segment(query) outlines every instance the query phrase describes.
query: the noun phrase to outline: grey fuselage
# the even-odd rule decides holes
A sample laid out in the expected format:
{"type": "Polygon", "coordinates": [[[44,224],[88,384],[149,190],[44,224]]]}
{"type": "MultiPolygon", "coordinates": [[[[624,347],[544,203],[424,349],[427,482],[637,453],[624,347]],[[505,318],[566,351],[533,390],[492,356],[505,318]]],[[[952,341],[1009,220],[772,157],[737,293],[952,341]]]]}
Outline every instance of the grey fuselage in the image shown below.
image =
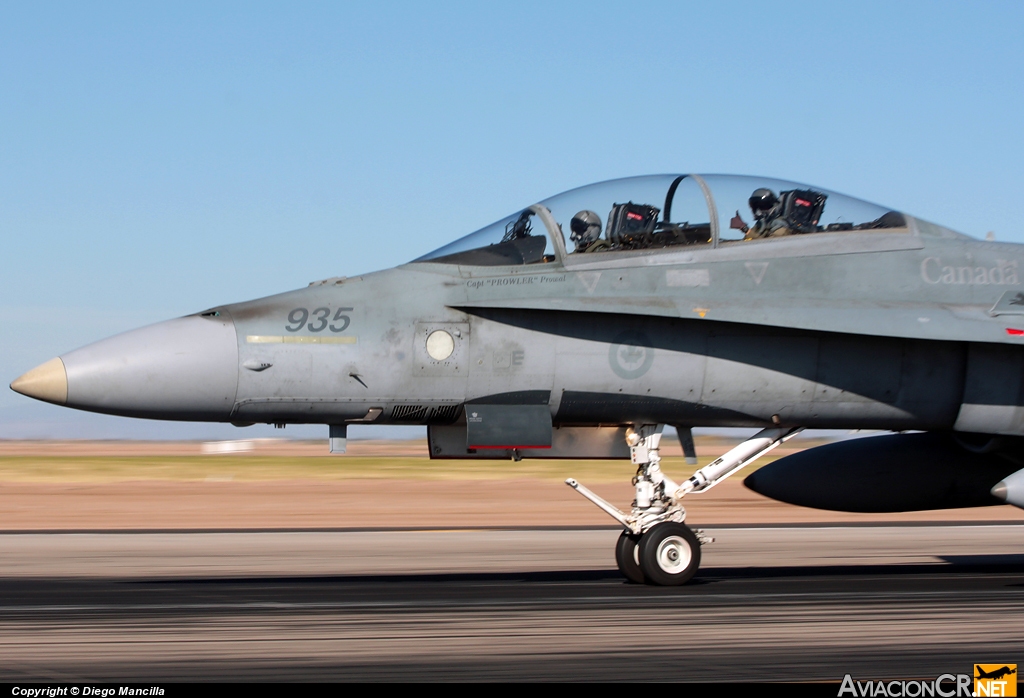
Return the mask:
{"type": "Polygon", "coordinates": [[[280,423],[448,424],[463,418],[464,404],[547,405],[553,424],[583,426],[658,423],[692,426],[762,427],[772,423],[817,428],[932,430],[1024,434],[1022,400],[1024,321],[1009,293],[1021,289],[1022,247],[928,232],[936,227],[910,219],[909,230],[823,233],[700,247],[561,256],[561,260],[529,265],[473,266],[427,261],[348,279],[326,280],[292,292],[225,306],[109,339],[61,356],[67,375],[67,406],[102,412],[160,419],[280,423]],[[449,357],[437,361],[428,354],[425,338],[440,329],[455,339],[449,357]]]}

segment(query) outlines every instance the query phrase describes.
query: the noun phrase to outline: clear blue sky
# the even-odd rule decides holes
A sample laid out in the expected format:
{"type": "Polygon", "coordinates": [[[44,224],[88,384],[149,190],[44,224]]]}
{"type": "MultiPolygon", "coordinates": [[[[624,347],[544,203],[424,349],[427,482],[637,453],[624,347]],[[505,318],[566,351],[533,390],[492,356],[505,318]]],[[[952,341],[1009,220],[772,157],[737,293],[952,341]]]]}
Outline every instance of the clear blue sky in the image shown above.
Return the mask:
{"type": "MultiPolygon", "coordinates": [[[[676,2],[647,3],[164,3],[0,3],[0,349],[3,383],[55,355],[119,331],[216,305],[299,287],[314,279],[371,271],[409,260],[525,205],[568,188],[608,178],[659,172],[721,172],[759,174],[805,182],[879,202],[978,236],[1024,242],[1020,211],[1023,176],[1024,2],[880,2],[876,3],[676,2]]],[[[238,438],[270,432],[227,427],[161,424],[78,413],[32,401],[0,390],[0,437],[64,436],[238,438]]],[[[288,435],[321,434],[289,428],[288,435]]]]}

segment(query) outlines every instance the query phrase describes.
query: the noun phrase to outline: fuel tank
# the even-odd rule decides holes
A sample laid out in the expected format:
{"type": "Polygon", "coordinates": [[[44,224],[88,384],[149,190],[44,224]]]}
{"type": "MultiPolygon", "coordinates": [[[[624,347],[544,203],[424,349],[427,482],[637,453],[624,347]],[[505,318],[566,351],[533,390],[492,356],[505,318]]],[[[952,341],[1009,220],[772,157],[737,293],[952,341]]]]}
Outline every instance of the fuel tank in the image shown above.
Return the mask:
{"type": "Polygon", "coordinates": [[[1021,469],[1014,452],[967,448],[949,431],[878,436],[849,440],[809,449],[780,459],[757,470],[743,481],[748,488],[767,497],[792,504],[826,510],[872,513],[899,512],[996,505],[1005,503],[991,493],[992,488],[1010,474],[1021,469]]]}

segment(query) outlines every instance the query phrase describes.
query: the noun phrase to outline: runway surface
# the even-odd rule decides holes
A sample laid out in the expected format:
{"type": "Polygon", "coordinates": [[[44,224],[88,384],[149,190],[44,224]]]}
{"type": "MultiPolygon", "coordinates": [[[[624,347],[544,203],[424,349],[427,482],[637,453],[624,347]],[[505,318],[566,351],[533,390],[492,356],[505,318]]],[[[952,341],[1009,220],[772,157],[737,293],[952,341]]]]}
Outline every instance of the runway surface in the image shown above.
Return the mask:
{"type": "Polygon", "coordinates": [[[676,589],[627,585],[613,567],[614,529],[184,533],[0,533],[0,553],[5,565],[0,587],[0,681],[343,680],[689,680],[714,681],[821,680],[935,677],[942,673],[970,673],[974,662],[1013,663],[1024,661],[1024,525],[982,525],[726,527],[704,529],[717,540],[703,549],[704,564],[693,583],[676,589]]]}

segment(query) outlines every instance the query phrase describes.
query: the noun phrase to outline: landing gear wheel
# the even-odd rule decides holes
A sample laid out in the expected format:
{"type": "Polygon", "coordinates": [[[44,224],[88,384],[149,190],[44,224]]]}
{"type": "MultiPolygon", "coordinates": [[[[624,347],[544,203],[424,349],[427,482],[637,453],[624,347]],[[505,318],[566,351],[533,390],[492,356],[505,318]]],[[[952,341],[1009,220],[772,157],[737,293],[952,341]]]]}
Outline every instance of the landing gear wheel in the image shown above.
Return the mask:
{"type": "Polygon", "coordinates": [[[665,586],[683,585],[693,577],[700,564],[700,545],[694,533],[685,524],[670,522],[656,524],[641,537],[639,544],[639,565],[646,583],[665,586]]]}
{"type": "Polygon", "coordinates": [[[624,530],[616,542],[615,551],[615,556],[619,571],[631,582],[638,584],[645,584],[645,578],[639,563],[639,544],[641,537],[624,530]]]}

